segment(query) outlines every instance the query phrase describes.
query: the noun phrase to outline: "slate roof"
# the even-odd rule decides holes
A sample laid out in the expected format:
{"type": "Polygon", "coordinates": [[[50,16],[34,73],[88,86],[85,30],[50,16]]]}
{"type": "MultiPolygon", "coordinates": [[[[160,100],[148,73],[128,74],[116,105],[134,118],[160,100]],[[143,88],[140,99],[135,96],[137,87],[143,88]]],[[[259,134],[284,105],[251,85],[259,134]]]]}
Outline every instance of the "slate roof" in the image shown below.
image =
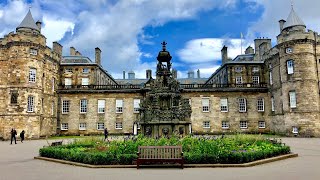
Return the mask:
{"type": "Polygon", "coordinates": [[[296,13],[293,8],[292,8],[290,13],[285,23],[284,22],[284,27],[283,27],[284,29],[289,27],[298,26],[302,26],[306,27],[306,25],[304,23],[299,17],[296,13]]]}
{"type": "Polygon", "coordinates": [[[27,14],[23,20],[20,24],[16,29],[23,28],[28,28],[33,29],[39,31],[40,31],[33,18],[30,9],[27,14]]]}
{"type": "Polygon", "coordinates": [[[93,63],[88,57],[82,56],[64,56],[61,62],[61,64],[95,64],[97,63],[93,63]]]}

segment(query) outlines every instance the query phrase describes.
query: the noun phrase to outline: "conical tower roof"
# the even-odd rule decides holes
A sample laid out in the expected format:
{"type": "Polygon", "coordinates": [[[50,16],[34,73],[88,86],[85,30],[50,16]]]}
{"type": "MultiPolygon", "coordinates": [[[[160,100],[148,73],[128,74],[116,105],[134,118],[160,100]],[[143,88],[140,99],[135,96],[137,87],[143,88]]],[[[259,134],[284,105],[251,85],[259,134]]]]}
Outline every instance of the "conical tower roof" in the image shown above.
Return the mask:
{"type": "Polygon", "coordinates": [[[20,24],[16,29],[18,30],[20,28],[28,28],[33,29],[39,31],[40,31],[33,18],[31,13],[30,8],[27,14],[23,20],[20,24]]]}
{"type": "Polygon", "coordinates": [[[306,25],[304,23],[299,17],[296,13],[293,8],[292,8],[290,13],[285,23],[284,22],[284,27],[283,27],[284,29],[289,27],[298,26],[302,26],[306,27],[306,25]]]}

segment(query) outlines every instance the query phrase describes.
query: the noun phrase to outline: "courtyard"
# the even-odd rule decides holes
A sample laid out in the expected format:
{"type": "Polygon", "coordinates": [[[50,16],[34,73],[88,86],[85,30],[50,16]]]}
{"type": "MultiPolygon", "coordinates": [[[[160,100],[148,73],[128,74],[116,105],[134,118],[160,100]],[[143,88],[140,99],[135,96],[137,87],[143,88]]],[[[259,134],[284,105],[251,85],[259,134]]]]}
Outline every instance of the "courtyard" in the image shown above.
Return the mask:
{"type": "MultiPolygon", "coordinates": [[[[33,156],[38,156],[38,149],[47,144],[46,140],[36,140],[26,141],[23,143],[19,142],[15,145],[10,145],[10,141],[0,141],[0,180],[30,179],[34,180],[41,179],[45,179],[49,180],[54,179],[110,179],[114,180],[121,179],[160,179],[193,179],[197,178],[206,179],[244,179],[248,180],[253,179],[288,179],[299,180],[297,179],[314,180],[319,179],[320,175],[319,167],[320,163],[320,138],[283,138],[282,140],[289,145],[294,153],[298,153],[299,157],[284,160],[247,168],[186,168],[182,170],[175,168],[144,168],[138,170],[134,168],[123,169],[121,168],[93,169],[61,164],[39,160],[35,160],[33,156]]],[[[69,141],[65,138],[64,142],[69,141]]],[[[54,141],[49,139],[49,142],[54,141]]]]}

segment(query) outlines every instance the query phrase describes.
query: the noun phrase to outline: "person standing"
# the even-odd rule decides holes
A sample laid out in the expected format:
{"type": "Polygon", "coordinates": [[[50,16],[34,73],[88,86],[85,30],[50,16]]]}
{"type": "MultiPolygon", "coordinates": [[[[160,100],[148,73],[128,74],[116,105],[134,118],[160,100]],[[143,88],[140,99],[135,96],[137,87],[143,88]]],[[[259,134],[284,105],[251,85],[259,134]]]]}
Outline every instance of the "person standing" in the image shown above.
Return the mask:
{"type": "Polygon", "coordinates": [[[106,127],[104,131],[105,141],[108,137],[108,131],[106,127]]]}
{"type": "Polygon", "coordinates": [[[22,132],[20,134],[20,138],[22,143],[23,143],[25,135],[25,131],[23,129],[22,132]]]}
{"type": "Polygon", "coordinates": [[[15,129],[13,128],[12,127],[11,134],[11,145],[14,138],[15,144],[17,144],[16,141],[16,137],[17,133],[15,129]]]}

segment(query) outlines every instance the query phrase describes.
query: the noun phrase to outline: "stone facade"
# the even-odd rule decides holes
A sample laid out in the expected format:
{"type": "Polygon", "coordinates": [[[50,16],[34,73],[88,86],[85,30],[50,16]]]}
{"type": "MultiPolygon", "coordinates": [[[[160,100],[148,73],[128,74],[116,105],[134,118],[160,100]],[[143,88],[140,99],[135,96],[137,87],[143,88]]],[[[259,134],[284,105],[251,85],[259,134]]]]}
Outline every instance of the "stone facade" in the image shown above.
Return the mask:
{"type": "MultiPolygon", "coordinates": [[[[151,75],[146,79],[115,80],[101,65],[101,52],[100,48],[95,48],[95,63],[74,48],[70,48],[70,56],[62,56],[62,46],[54,41],[52,49],[46,46],[46,39],[41,33],[41,29],[35,25],[30,12],[16,30],[0,39],[0,71],[3,76],[0,81],[0,138],[8,139],[11,128],[15,127],[18,132],[26,130],[26,138],[36,138],[58,134],[74,135],[85,134],[103,134],[103,128],[107,128],[111,134],[133,134],[139,127],[140,114],[134,111],[136,100],[143,101],[150,89],[151,75]],[[120,104],[122,111],[118,112],[120,104]]],[[[227,47],[223,48],[222,53],[223,65],[205,81],[204,78],[181,79],[177,79],[180,83],[179,90],[183,98],[188,98],[191,105],[191,125],[188,132],[199,133],[233,133],[237,132],[254,133],[266,133],[273,132],[288,135],[315,136],[320,137],[320,38],[317,33],[307,29],[303,23],[292,10],[287,21],[280,20],[280,33],[277,37],[277,44],[272,48],[270,39],[258,39],[254,40],[255,48],[248,47],[245,54],[240,55],[233,59],[229,59],[227,55],[227,47]]]]}

